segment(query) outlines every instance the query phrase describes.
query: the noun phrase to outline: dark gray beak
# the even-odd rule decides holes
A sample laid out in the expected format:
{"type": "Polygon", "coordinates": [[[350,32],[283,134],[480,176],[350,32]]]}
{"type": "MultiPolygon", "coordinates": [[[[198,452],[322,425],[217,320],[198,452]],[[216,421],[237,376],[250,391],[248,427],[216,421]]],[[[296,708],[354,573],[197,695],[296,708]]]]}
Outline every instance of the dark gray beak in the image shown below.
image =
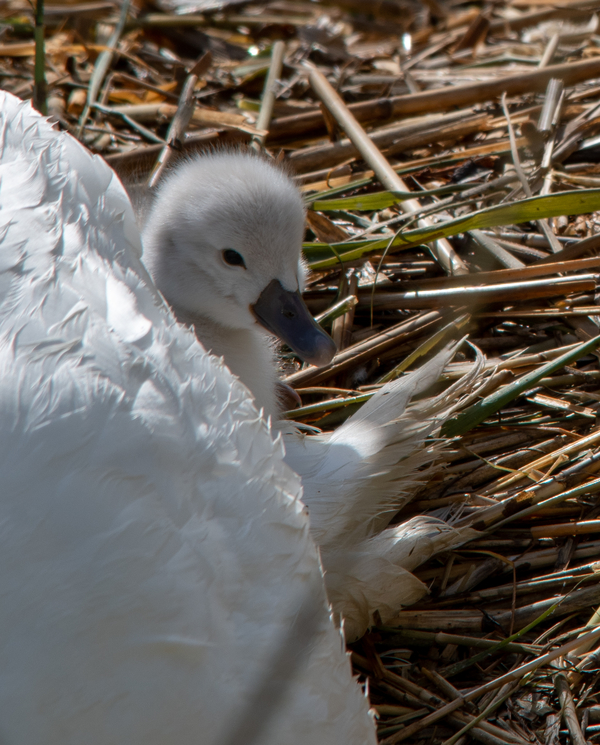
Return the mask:
{"type": "Polygon", "coordinates": [[[263,291],[255,304],[250,307],[260,324],[284,342],[306,362],[319,366],[328,365],[336,351],[336,347],[333,341],[313,319],[299,292],[291,292],[284,289],[279,281],[274,279],[263,291]]]}

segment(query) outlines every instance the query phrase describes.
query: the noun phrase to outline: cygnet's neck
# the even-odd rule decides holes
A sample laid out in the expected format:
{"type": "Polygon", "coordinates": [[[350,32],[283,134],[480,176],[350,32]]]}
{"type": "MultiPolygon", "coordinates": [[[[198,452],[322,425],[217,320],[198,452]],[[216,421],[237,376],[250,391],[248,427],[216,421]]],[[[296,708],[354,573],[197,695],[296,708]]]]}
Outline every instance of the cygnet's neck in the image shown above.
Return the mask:
{"type": "Polygon", "coordinates": [[[217,356],[223,357],[226,365],[252,393],[258,410],[263,409],[265,416],[270,416],[274,422],[279,418],[280,412],[276,394],[277,377],[275,352],[272,344],[267,336],[258,329],[233,329],[222,325],[210,318],[190,313],[172,306],[177,319],[183,324],[193,326],[197,337],[206,350],[217,356]]]}

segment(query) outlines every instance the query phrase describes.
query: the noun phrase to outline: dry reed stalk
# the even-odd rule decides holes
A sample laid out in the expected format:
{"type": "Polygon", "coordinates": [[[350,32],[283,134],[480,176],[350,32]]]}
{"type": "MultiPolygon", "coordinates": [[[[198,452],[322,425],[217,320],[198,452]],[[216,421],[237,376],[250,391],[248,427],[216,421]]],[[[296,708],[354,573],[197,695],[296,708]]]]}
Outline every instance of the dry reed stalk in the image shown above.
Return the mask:
{"type": "MultiPolygon", "coordinates": [[[[349,137],[353,144],[372,168],[384,187],[390,191],[407,191],[407,187],[393,169],[374,143],[368,136],[345,104],[325,78],[316,68],[311,68],[309,74],[309,79],[312,87],[349,137]]],[[[431,252],[448,275],[464,274],[468,272],[467,267],[457,255],[449,242],[445,239],[440,239],[431,244],[431,252]]],[[[399,204],[401,209],[406,212],[417,212],[422,208],[418,200],[406,199],[399,204]]],[[[428,227],[432,224],[428,219],[424,218],[418,221],[418,225],[422,227],[428,227]]]]}
{"type": "MultiPolygon", "coordinates": [[[[600,76],[600,60],[593,60],[550,66],[535,72],[503,77],[502,79],[433,90],[409,95],[378,99],[371,102],[354,104],[349,107],[352,114],[359,122],[382,121],[402,116],[444,111],[453,107],[468,106],[480,102],[498,98],[504,93],[510,96],[543,90],[551,78],[561,79],[566,87],[600,76]]],[[[318,110],[293,117],[284,117],[274,120],[270,133],[272,141],[305,135],[322,129],[324,125],[322,115],[318,110]]]]}

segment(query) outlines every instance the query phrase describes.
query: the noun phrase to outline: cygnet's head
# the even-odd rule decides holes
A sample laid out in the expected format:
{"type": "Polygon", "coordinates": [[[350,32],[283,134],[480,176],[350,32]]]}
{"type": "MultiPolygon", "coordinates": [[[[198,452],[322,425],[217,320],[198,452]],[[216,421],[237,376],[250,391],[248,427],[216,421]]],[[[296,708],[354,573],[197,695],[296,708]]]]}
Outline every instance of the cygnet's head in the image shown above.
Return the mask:
{"type": "Polygon", "coordinates": [[[259,324],[285,341],[304,359],[320,364],[327,363],[335,351],[332,341],[313,321],[300,296],[306,271],[301,255],[305,221],[305,209],[300,195],[293,183],[283,171],[260,156],[248,152],[230,151],[212,153],[189,160],[177,168],[160,186],[143,232],[144,260],[158,287],[175,310],[213,320],[226,327],[237,329],[254,328],[259,324]]]}

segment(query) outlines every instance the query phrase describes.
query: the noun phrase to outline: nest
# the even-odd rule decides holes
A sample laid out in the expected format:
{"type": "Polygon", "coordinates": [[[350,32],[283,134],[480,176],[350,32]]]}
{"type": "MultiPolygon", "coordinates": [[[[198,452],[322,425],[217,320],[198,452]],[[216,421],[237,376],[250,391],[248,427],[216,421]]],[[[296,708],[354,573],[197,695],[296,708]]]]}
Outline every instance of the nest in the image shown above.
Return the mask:
{"type": "MultiPolygon", "coordinates": [[[[423,513],[478,532],[461,548],[436,556],[414,572],[431,590],[426,601],[401,611],[391,624],[377,625],[351,649],[353,663],[371,698],[382,743],[463,743],[469,738],[490,745],[595,741],[600,736],[599,625],[600,479],[599,313],[596,298],[600,253],[600,40],[594,7],[584,1],[546,4],[537,0],[464,3],[460,0],[338,0],[253,2],[165,0],[158,5],[100,0],[31,6],[24,0],[7,0],[0,11],[0,82],[5,89],[28,99],[107,161],[127,182],[151,185],[182,156],[210,147],[251,146],[286,164],[307,198],[306,260],[313,271],[304,298],[316,317],[331,331],[340,352],[327,368],[307,367],[284,349],[282,376],[301,396],[302,406],[286,413],[289,418],[330,431],[387,381],[412,370],[449,340],[463,335],[487,357],[482,385],[442,430],[443,456],[396,518],[397,523],[423,513]]],[[[433,393],[438,393],[475,365],[476,351],[464,346],[433,393]]]]}

